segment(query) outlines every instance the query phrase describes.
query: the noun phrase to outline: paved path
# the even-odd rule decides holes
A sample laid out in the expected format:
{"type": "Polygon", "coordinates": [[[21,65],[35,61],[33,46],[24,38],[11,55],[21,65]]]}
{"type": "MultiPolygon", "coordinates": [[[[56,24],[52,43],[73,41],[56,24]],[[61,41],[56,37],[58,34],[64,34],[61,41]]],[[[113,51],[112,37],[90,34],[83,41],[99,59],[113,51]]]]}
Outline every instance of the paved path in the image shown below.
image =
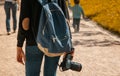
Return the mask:
{"type": "MultiPolygon", "coordinates": [[[[83,68],[81,72],[77,72],[69,70],[65,72],[60,72],[58,68],[57,75],[58,76],[120,76],[120,38],[117,37],[102,29],[96,25],[97,24],[91,21],[86,21],[82,20],[81,23],[81,31],[78,33],[74,33],[72,27],[71,27],[73,39],[73,43],[75,47],[75,55],[73,61],[81,63],[83,66],[83,68]]],[[[3,5],[0,5],[0,76],[25,76],[24,74],[25,70],[23,69],[26,68],[22,65],[16,62],[16,40],[17,34],[6,35],[5,19],[5,15],[3,7],[3,5]]],[[[43,72],[43,71],[44,70],[40,71],[43,72]]],[[[19,11],[18,14],[19,16],[19,11]]],[[[41,76],[43,76],[42,74],[41,76]]],[[[12,26],[11,27],[12,29],[12,26]]]]}

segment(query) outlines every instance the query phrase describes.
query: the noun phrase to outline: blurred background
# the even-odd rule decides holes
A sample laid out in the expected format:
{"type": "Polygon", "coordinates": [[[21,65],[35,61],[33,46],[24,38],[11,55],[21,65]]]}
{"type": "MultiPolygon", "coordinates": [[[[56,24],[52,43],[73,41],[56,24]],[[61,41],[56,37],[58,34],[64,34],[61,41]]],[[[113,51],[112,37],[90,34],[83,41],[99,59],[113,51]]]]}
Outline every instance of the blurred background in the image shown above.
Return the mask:
{"type": "MultiPolygon", "coordinates": [[[[98,25],[99,25],[108,30],[119,35],[120,37],[120,0],[80,0],[80,4],[82,7],[84,11],[86,16],[94,21],[98,23],[98,25]]],[[[70,0],[72,5],[74,5],[74,1],[73,3],[74,0],[70,0]]]]}

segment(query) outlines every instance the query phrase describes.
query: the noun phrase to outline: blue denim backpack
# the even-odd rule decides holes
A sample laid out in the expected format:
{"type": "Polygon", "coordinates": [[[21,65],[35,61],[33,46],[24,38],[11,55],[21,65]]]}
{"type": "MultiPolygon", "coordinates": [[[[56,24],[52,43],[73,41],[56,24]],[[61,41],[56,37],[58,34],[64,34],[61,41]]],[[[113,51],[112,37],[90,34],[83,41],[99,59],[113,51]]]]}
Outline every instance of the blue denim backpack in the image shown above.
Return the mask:
{"type": "Polygon", "coordinates": [[[57,0],[51,0],[51,2],[49,2],[46,0],[38,0],[41,5],[42,3],[42,10],[40,16],[39,26],[38,31],[37,38],[36,42],[37,40],[38,47],[41,51],[45,53],[45,55],[52,57],[57,56],[59,56],[66,52],[71,52],[72,43],[71,40],[71,35],[68,23],[66,21],[64,14],[62,10],[59,6],[57,2],[57,0]]]}

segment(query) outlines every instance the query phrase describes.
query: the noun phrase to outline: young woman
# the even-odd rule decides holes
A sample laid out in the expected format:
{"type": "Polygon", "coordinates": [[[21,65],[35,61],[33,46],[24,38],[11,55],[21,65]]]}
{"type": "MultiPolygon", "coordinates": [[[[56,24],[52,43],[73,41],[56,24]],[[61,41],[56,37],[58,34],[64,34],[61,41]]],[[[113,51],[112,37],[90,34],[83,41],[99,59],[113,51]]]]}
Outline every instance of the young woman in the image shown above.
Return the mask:
{"type": "MultiPolygon", "coordinates": [[[[43,55],[45,54],[38,49],[35,39],[36,39],[36,38],[39,21],[41,10],[42,7],[38,1],[39,0],[22,0],[21,3],[20,19],[19,26],[18,34],[17,39],[17,61],[22,64],[24,64],[25,61],[26,72],[26,76],[39,76],[40,74],[41,64],[43,60],[43,56],[45,60],[44,61],[44,76],[56,76],[56,72],[58,63],[60,57],[59,56],[57,57],[49,57],[45,55],[43,55]],[[26,39],[26,45],[25,49],[26,47],[25,54],[22,48],[23,46],[23,44],[26,39]]],[[[68,17],[68,11],[66,5],[65,0],[58,0],[58,3],[59,5],[62,9],[66,17],[67,19],[68,17]]],[[[44,1],[46,0],[42,0],[44,1]]]]}
{"type": "Polygon", "coordinates": [[[16,17],[17,9],[19,9],[19,0],[5,0],[4,8],[6,16],[6,25],[7,35],[10,35],[10,30],[11,32],[10,25],[10,14],[11,16],[10,12],[12,11],[13,23],[13,32],[15,33],[17,26],[17,18],[16,17]]]}

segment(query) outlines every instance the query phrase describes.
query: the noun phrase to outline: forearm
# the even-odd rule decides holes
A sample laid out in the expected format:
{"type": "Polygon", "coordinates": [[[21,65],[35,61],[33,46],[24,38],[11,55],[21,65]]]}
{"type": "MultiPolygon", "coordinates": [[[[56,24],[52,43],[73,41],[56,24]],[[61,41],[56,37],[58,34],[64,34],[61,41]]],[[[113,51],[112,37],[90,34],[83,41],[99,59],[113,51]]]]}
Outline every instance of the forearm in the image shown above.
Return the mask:
{"type": "Polygon", "coordinates": [[[29,26],[29,22],[28,25],[24,23],[26,23],[27,22],[23,20],[26,18],[29,18],[30,16],[29,12],[30,14],[30,8],[29,10],[30,7],[27,0],[22,0],[21,4],[20,17],[19,22],[19,26],[17,38],[17,45],[18,47],[22,47],[26,37],[27,31],[27,29],[26,31],[24,27],[29,26]]]}
{"type": "Polygon", "coordinates": [[[82,13],[83,18],[85,18],[85,15],[83,10],[81,11],[82,13]]]}
{"type": "Polygon", "coordinates": [[[25,36],[21,35],[21,33],[19,33],[17,39],[17,45],[18,47],[22,47],[25,39],[25,36]]]}

